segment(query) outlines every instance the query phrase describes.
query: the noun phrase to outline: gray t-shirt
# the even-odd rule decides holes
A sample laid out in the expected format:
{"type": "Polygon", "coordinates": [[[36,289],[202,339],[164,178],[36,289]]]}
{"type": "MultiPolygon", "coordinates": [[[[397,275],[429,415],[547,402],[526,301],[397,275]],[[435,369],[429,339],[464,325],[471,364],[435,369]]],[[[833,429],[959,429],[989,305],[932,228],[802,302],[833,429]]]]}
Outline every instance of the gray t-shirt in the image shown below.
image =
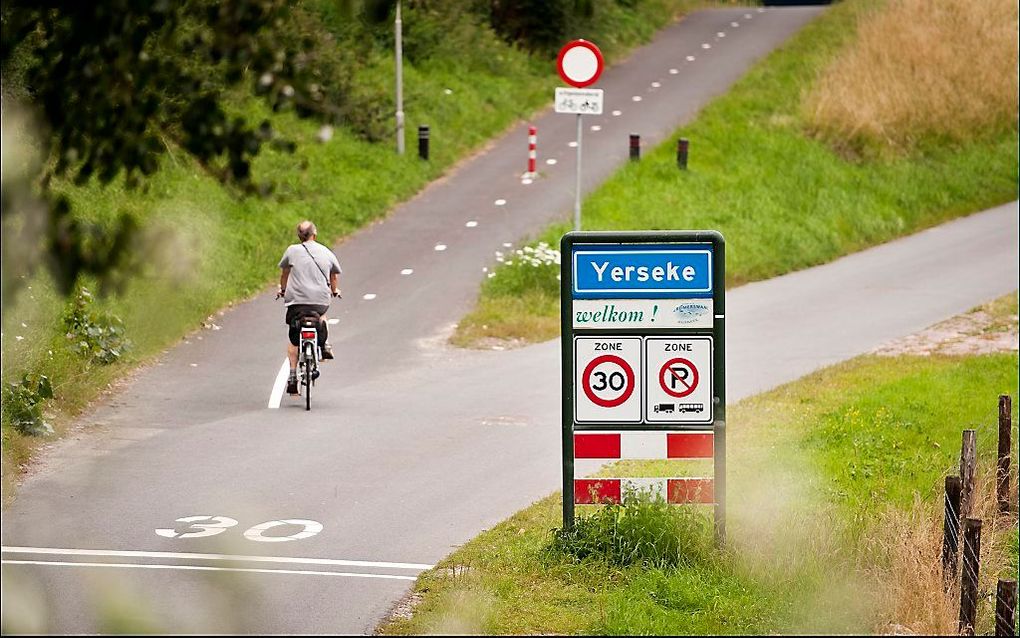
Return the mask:
{"type": "Polygon", "coordinates": [[[319,305],[330,305],[331,293],[327,278],[332,273],[341,273],[342,269],[336,256],[330,249],[312,240],[300,244],[295,244],[288,247],[279,263],[280,269],[291,267],[284,298],[285,306],[298,304],[319,305]]]}

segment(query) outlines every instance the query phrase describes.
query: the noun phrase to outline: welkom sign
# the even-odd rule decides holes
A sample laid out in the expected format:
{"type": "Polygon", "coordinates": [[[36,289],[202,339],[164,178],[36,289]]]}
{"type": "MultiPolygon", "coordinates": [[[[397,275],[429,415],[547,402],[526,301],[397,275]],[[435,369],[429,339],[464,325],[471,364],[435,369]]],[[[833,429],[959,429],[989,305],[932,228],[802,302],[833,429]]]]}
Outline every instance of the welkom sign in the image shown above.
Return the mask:
{"type": "Polygon", "coordinates": [[[713,504],[718,542],[725,536],[725,360],[724,239],[716,231],[670,232],[571,232],[561,240],[562,403],[564,526],[573,525],[575,504],[618,502],[629,489],[648,489],[660,494],[668,503],[713,504]],[[576,479],[575,461],[583,459],[714,459],[712,477],[576,479]]]}

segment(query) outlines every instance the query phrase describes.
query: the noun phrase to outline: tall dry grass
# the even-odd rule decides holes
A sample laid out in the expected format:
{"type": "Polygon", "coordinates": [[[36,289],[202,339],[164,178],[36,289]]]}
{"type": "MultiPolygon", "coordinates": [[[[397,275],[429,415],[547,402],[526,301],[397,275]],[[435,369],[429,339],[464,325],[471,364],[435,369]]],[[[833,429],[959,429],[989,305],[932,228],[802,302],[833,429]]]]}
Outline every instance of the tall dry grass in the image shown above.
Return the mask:
{"type": "Polygon", "coordinates": [[[804,100],[806,122],[815,134],[842,151],[854,154],[885,154],[909,151],[924,143],[956,142],[1017,127],[1018,107],[1018,10],[1016,0],[889,0],[861,16],[856,40],[826,68],[804,100]]]}
{"type": "MultiPolygon", "coordinates": [[[[886,513],[869,543],[869,551],[878,564],[871,568],[882,587],[878,631],[882,633],[911,633],[923,635],[948,635],[957,633],[959,616],[959,573],[962,569],[962,537],[960,543],[958,576],[949,593],[944,592],[941,564],[944,506],[940,498],[933,503],[925,503],[918,498],[910,510],[891,510],[886,513]]],[[[997,581],[1007,567],[1009,540],[1018,533],[1016,515],[1003,516],[999,514],[995,497],[994,468],[975,480],[975,499],[972,516],[982,520],[979,579],[978,633],[987,633],[994,628],[994,597],[997,581]]]]}

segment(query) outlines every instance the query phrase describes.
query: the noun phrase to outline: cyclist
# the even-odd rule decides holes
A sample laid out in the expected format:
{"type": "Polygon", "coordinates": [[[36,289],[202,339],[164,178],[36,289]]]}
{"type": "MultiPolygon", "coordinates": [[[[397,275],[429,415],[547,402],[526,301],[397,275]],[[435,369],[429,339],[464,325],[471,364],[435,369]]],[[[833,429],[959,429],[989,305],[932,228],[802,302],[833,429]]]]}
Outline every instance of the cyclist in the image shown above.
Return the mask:
{"type": "Polygon", "coordinates": [[[298,325],[303,317],[319,315],[320,325],[317,332],[323,359],[333,359],[333,351],[327,341],[327,328],[326,315],[332,297],[339,297],[341,292],[337,282],[342,271],[336,255],[329,249],[316,241],[317,231],[315,224],[305,219],[297,227],[298,243],[288,247],[279,263],[281,275],[277,298],[283,296],[287,310],[285,320],[289,328],[289,344],[287,349],[290,366],[290,373],[287,385],[287,392],[293,395],[298,393],[296,373],[298,358],[299,331],[298,325]]]}

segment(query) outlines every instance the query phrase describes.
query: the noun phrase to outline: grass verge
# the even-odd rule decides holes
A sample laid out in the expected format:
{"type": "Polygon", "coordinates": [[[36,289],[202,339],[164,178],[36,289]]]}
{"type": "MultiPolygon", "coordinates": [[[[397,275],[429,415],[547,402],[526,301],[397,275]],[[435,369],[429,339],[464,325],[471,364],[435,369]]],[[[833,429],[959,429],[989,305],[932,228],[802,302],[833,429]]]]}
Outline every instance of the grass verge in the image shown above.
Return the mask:
{"type": "MultiPolygon", "coordinates": [[[[682,560],[673,567],[654,561],[627,565],[609,553],[557,553],[554,529],[560,524],[560,495],[550,496],[478,536],[421,577],[413,591],[414,612],[395,617],[379,628],[383,634],[465,633],[532,634],[873,633],[955,633],[954,593],[943,595],[939,563],[943,477],[958,470],[961,429],[976,428],[981,479],[977,509],[985,521],[982,549],[981,592],[994,591],[994,579],[1015,573],[1017,561],[1017,518],[994,516],[991,473],[996,453],[997,395],[1012,393],[1016,424],[1017,356],[1015,352],[968,356],[868,355],[826,369],[728,408],[729,546],[725,552],[706,553],[684,549],[704,545],[708,532],[684,523],[696,510],[678,511],[682,560]]],[[[603,469],[607,476],[666,476],[682,474],[684,461],[625,461],[603,469]]],[[[983,308],[998,323],[1016,327],[1016,294],[983,308]]],[[[992,629],[992,604],[981,601],[978,633],[992,629]]],[[[598,521],[603,539],[625,528],[598,521]]]]}
{"type": "MultiPolygon", "coordinates": [[[[835,4],[757,66],[728,92],[638,163],[629,164],[601,186],[584,203],[585,230],[676,229],[711,228],[721,231],[727,239],[727,285],[732,286],[806,268],[1018,197],[1018,143],[1015,95],[1004,91],[1000,97],[1013,114],[1006,124],[974,131],[953,142],[930,132],[907,152],[888,153],[867,160],[851,159],[840,151],[844,144],[815,137],[816,115],[807,116],[806,98],[820,77],[833,78],[832,63],[854,46],[857,21],[873,15],[885,3],[863,1],[835,4]],[[690,171],[676,170],[674,153],[679,136],[691,140],[690,171]]],[[[502,338],[532,343],[555,337],[559,331],[557,268],[544,268],[545,281],[537,282],[531,267],[512,254],[495,258],[502,262],[482,287],[475,310],[462,320],[452,341],[457,345],[480,347],[502,338]]],[[[559,223],[535,238],[554,246],[569,227],[559,223]]],[[[1004,78],[1015,76],[1015,62],[996,69],[1004,78]]],[[[958,5],[959,11],[980,11],[976,4],[958,5]]],[[[923,23],[925,12],[919,10],[913,21],[923,23]]],[[[965,59],[981,65],[973,55],[965,59]]]]}

